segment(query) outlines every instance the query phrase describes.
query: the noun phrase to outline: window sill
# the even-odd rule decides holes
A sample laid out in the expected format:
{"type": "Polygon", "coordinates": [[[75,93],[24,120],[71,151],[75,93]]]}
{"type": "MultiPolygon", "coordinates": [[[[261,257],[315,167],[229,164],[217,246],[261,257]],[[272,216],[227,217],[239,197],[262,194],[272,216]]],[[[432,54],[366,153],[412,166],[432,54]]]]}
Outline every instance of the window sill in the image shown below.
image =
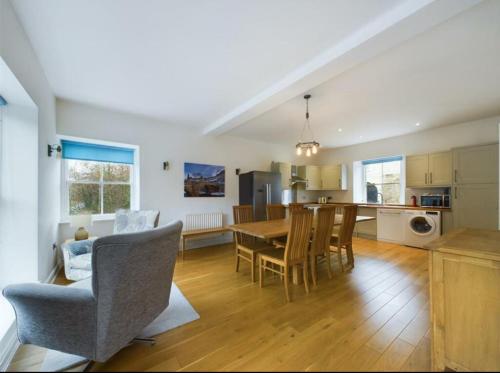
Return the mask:
{"type": "MultiPolygon", "coordinates": [[[[94,215],[92,218],[92,222],[96,222],[113,221],[115,220],[115,214],[109,214],[105,215],[94,215]]],[[[60,224],[70,224],[70,219],[69,217],[65,217],[64,219],[63,217],[59,223],[60,224]]]]}

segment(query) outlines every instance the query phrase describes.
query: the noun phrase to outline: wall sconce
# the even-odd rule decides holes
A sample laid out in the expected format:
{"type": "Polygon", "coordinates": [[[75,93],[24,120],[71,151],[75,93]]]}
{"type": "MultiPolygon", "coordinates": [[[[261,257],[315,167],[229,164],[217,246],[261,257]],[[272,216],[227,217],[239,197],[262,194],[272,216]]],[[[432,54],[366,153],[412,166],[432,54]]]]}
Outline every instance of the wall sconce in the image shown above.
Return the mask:
{"type": "Polygon", "coordinates": [[[51,157],[54,151],[55,152],[60,153],[62,150],[61,146],[59,144],[55,144],[51,145],[50,144],[46,146],[48,150],[47,152],[49,157],[51,157]]]}
{"type": "Polygon", "coordinates": [[[166,162],[163,162],[163,170],[167,171],[168,169],[169,171],[170,165],[168,161],[164,161],[166,162]]]}

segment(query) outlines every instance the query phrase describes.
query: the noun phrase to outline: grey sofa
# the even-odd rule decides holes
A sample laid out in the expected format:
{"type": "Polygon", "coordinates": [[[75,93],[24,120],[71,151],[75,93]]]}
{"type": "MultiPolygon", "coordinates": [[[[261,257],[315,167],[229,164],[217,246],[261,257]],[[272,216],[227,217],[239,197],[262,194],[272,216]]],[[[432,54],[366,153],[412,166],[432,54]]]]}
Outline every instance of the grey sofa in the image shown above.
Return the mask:
{"type": "Polygon", "coordinates": [[[168,306],[172,280],[182,226],[181,221],[159,228],[144,232],[109,236],[97,239],[93,245],[92,267],[93,277],[67,286],[40,284],[28,284],[12,285],[5,288],[3,294],[11,303],[16,311],[18,335],[20,342],[24,344],[32,344],[84,357],[94,361],[104,362],[128,344],[168,306]]]}

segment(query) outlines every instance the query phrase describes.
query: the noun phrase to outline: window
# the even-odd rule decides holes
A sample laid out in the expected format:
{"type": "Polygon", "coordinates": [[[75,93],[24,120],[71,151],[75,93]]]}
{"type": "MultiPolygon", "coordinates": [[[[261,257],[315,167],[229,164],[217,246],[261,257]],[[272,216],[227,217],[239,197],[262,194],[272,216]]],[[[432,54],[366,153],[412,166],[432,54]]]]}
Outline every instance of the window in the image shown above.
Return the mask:
{"type": "Polygon", "coordinates": [[[404,203],[404,181],[402,165],[403,163],[403,156],[398,156],[379,159],[361,161],[361,198],[362,202],[371,203],[398,204],[404,203]]]}
{"type": "Polygon", "coordinates": [[[126,209],[137,208],[135,194],[134,149],[116,147],[63,140],[63,187],[62,216],[66,218],[72,215],[79,215],[88,214],[105,216],[110,214],[114,214],[117,209],[126,209]]]}

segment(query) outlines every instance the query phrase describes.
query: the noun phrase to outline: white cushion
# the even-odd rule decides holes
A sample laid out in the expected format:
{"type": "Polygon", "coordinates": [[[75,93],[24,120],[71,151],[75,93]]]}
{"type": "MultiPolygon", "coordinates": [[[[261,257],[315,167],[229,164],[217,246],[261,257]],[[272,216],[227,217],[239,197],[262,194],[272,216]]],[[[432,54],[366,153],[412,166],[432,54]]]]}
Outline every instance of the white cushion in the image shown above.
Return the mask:
{"type": "Polygon", "coordinates": [[[70,267],[73,269],[80,269],[84,270],[91,271],[91,269],[92,253],[89,253],[80,255],[74,256],[72,256],[69,261],[70,267]]]}
{"type": "Polygon", "coordinates": [[[158,211],[152,210],[145,210],[137,211],[125,210],[121,209],[116,211],[115,215],[114,234],[125,233],[131,233],[154,229],[155,221],[158,215],[158,211]]]}

